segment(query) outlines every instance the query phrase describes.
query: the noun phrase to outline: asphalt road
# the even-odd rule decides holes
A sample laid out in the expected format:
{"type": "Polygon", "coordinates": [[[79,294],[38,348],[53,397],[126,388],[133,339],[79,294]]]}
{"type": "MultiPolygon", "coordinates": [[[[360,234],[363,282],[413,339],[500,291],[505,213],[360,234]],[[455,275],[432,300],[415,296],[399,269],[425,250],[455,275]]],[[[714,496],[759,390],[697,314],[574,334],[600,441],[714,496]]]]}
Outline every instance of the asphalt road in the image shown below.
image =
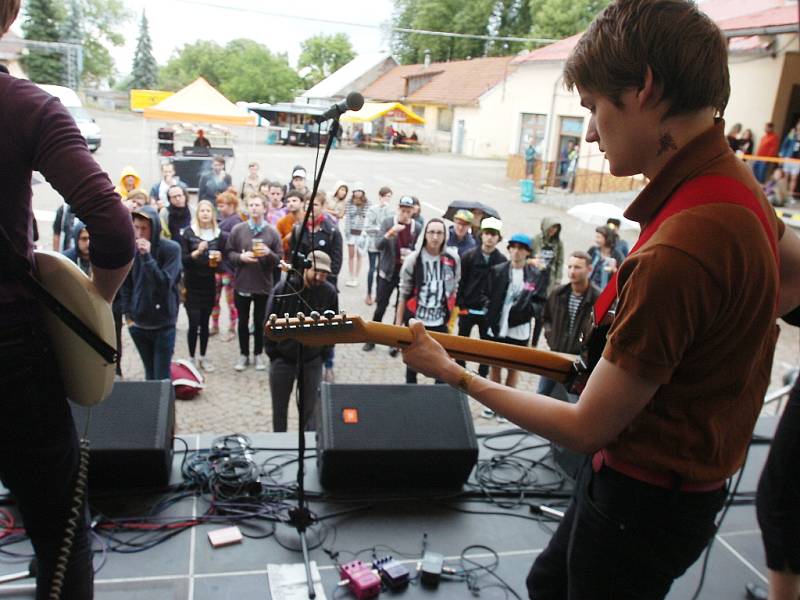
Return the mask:
{"type": "MultiPolygon", "coordinates": [[[[529,204],[520,203],[517,183],[505,177],[504,161],[471,159],[447,154],[424,154],[361,150],[345,147],[332,151],[320,189],[329,191],[337,180],[363,183],[369,197],[376,198],[378,189],[386,184],[393,189],[395,199],[406,193],[421,199],[424,217],[440,216],[451,201],[464,199],[479,200],[495,207],[503,218],[505,237],[517,232],[533,234],[539,230],[542,217],[555,217],[563,223],[562,235],[567,253],[577,249],[586,250],[594,241],[594,227],[566,215],[563,210],[539,201],[529,204]]],[[[207,387],[196,401],[177,403],[178,433],[200,432],[271,431],[271,408],[266,372],[246,371],[237,374],[232,368],[239,352],[235,341],[223,341],[228,316],[223,306],[222,335],[212,337],[208,353],[218,368],[207,376],[207,387]]],[[[158,179],[159,163],[156,153],[156,129],[163,123],[149,122],[134,114],[92,111],[103,131],[103,145],[94,156],[115,182],[126,165],[133,165],[142,177],[146,190],[158,179]]],[[[240,184],[250,161],[259,161],[261,176],[286,182],[294,165],[301,164],[312,174],[314,170],[315,149],[265,145],[266,132],[260,129],[234,128],[236,156],[228,166],[235,184],[240,184]]],[[[364,354],[358,345],[337,346],[336,381],[343,383],[403,383],[404,368],[399,358],[390,358],[385,348],[364,354]]],[[[779,386],[785,366],[798,365],[800,339],[797,329],[784,326],[774,364],[772,388],[779,386]]],[[[34,207],[38,212],[43,245],[49,248],[51,229],[47,220],[61,203],[61,197],[44,181],[34,187],[34,207]]],[[[372,309],[364,304],[366,271],[363,267],[357,288],[343,287],[339,303],[344,310],[370,317],[372,309]]],[[[123,370],[126,378],[143,377],[142,366],[128,334],[124,333],[123,370]]],[[[186,316],[181,310],[175,357],[186,357],[186,316]]],[[[535,390],[536,376],[524,375],[519,387],[535,390]]],[[[472,403],[476,422],[482,422],[479,405],[472,403]]],[[[297,428],[297,420],[291,410],[289,428],[297,428]]],[[[632,242],[636,232],[625,232],[624,236],[632,242]]]]}

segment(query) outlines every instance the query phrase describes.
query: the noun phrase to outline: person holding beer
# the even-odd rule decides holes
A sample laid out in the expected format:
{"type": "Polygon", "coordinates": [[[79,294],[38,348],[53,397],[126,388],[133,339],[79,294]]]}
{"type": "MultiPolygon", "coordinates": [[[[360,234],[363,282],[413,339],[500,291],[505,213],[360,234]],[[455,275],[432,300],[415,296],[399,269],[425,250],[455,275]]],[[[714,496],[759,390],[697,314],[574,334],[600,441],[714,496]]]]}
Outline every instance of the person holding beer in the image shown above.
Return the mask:
{"type": "Polygon", "coordinates": [[[209,334],[209,320],[214,303],[216,286],[215,273],[220,263],[226,236],[220,229],[216,221],[215,208],[212,203],[206,200],[200,200],[191,226],[183,231],[181,239],[185,295],[184,304],[189,321],[188,336],[188,345],[191,361],[206,372],[214,372],[214,366],[206,356],[209,334]],[[194,361],[199,334],[200,354],[199,360],[194,361]]]}
{"type": "Polygon", "coordinates": [[[283,254],[281,237],[277,230],[265,220],[266,207],[264,198],[258,194],[247,199],[249,219],[233,227],[225,247],[226,257],[235,270],[235,303],[239,314],[238,329],[240,356],[234,367],[236,371],[244,371],[250,363],[249,352],[249,324],[252,305],[254,325],[254,362],[256,370],[266,370],[266,364],[263,358],[263,328],[267,301],[273,287],[273,273],[283,254]]]}

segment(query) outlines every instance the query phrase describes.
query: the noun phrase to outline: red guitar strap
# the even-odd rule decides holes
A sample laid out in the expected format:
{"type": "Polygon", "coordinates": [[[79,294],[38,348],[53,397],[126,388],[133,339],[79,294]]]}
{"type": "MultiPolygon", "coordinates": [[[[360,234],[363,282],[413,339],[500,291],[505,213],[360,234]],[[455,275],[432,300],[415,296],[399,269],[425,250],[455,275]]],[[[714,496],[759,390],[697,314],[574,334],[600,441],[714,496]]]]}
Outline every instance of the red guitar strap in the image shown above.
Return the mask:
{"type": "MultiPolygon", "coordinates": [[[[663,222],[673,215],[687,209],[708,204],[721,203],[735,204],[751,210],[759,220],[767,235],[776,263],[779,263],[778,242],[761,204],[751,190],[741,182],[730,177],[715,175],[707,175],[690,180],[680,187],[642,231],[636,243],[628,255],[633,254],[653,236],[663,222]]],[[[595,326],[599,326],[618,296],[617,281],[618,270],[613,275],[594,305],[594,318],[595,326]]]]}

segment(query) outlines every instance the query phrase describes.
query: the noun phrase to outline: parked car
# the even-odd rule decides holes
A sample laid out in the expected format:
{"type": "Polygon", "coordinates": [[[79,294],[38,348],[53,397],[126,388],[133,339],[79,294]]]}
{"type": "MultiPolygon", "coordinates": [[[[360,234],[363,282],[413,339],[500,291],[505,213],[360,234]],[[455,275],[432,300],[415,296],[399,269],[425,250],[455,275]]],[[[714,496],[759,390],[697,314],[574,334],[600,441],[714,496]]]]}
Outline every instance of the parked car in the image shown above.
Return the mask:
{"type": "Polygon", "coordinates": [[[85,108],[84,108],[80,99],[74,90],[63,86],[44,84],[37,84],[44,91],[58,98],[71,114],[86,141],[90,151],[94,152],[101,146],[101,132],[100,128],[85,108]]]}

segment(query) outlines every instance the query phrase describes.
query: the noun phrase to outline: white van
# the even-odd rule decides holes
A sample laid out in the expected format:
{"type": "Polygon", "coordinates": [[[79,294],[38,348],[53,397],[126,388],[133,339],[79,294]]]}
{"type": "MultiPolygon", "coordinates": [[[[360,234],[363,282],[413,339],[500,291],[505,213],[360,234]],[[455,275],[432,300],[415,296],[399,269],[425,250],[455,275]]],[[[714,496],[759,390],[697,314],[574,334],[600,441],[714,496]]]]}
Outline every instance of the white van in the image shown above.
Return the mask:
{"type": "Polygon", "coordinates": [[[62,86],[43,84],[36,84],[43,90],[53,96],[57,97],[70,113],[73,117],[82,134],[86,141],[91,152],[95,152],[101,146],[101,131],[99,126],[82,105],[80,99],[74,90],[62,86]]]}

